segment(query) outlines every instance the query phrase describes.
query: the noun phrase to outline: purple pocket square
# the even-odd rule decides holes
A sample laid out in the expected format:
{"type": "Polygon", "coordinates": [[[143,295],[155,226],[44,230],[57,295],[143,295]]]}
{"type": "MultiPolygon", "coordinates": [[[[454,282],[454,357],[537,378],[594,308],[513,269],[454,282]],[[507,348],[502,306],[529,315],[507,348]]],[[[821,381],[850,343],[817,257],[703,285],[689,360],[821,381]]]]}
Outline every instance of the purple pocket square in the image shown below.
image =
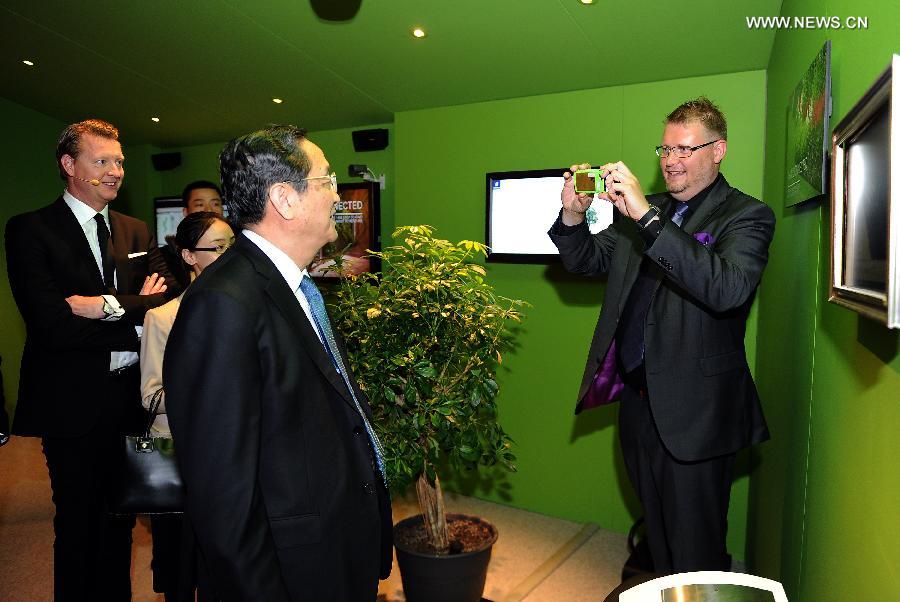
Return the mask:
{"type": "Polygon", "coordinates": [[[710,234],[706,232],[698,232],[693,234],[694,238],[704,245],[709,245],[714,243],[716,238],[710,234]]]}

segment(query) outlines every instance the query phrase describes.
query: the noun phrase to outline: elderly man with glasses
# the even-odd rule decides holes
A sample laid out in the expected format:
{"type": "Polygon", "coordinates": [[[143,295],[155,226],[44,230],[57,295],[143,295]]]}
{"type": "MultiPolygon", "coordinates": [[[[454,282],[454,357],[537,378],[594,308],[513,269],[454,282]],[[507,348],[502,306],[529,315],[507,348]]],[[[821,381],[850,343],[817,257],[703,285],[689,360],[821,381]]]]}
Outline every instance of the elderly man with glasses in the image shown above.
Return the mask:
{"type": "MultiPolygon", "coordinates": [[[[576,193],[571,173],[566,172],[560,215],[549,232],[568,271],[592,275],[609,273],[606,294],[578,394],[576,412],[620,399],[619,434],[628,475],[642,503],[654,569],[659,573],[730,569],[730,557],[726,548],[727,514],[736,451],[770,437],[746,358],[744,335],[747,318],[767,260],[776,220],[770,207],[730,186],[719,170],[727,149],[726,117],[709,99],[703,97],[683,103],[668,115],[661,145],[655,148],[668,192],[645,196],[637,179],[622,161],[601,166],[607,191],[597,196],[614,204],[622,218],[600,233],[591,235],[584,216],[594,195],[576,193]]],[[[576,164],[573,171],[590,167],[576,164]]]]}
{"type": "Polygon", "coordinates": [[[338,199],[336,179],[322,149],[307,138],[304,130],[291,126],[273,126],[232,140],[220,154],[221,184],[234,222],[241,229],[234,244],[186,292],[167,344],[163,367],[168,416],[186,489],[186,513],[200,546],[201,578],[207,577],[216,599],[281,601],[320,600],[355,602],[376,599],[379,578],[390,573],[392,553],[391,511],[384,473],[383,451],[372,425],[372,416],[337,333],[333,330],[321,295],[306,268],[321,247],[337,238],[333,216],[338,199]]]}

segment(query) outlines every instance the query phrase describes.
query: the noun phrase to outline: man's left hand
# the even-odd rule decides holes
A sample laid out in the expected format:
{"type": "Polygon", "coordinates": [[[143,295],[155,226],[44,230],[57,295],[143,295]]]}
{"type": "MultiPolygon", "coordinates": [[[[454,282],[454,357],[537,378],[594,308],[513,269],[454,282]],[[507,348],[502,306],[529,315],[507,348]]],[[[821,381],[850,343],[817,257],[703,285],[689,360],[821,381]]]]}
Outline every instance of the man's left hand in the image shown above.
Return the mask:
{"type": "Polygon", "coordinates": [[[607,192],[596,195],[614,204],[619,212],[633,220],[637,220],[646,214],[650,207],[643,193],[639,182],[629,169],[622,161],[601,165],[602,174],[605,178],[607,192]]]}
{"type": "Polygon", "coordinates": [[[97,296],[89,297],[78,295],[73,295],[65,299],[74,314],[83,317],[91,319],[101,319],[105,317],[103,310],[104,300],[102,296],[97,296]]]}

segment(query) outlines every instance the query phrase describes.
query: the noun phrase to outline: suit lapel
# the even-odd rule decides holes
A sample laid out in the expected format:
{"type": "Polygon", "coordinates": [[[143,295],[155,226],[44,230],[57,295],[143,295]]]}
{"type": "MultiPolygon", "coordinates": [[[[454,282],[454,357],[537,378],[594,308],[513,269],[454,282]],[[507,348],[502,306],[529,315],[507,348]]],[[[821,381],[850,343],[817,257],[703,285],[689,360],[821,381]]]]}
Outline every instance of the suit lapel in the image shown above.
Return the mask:
{"type": "Polygon", "coordinates": [[[697,209],[689,218],[682,229],[689,234],[693,234],[706,224],[722,205],[725,201],[732,189],[723,176],[709,192],[707,196],[697,209]]]}
{"type": "Polygon", "coordinates": [[[94,256],[83,229],[61,196],[52,206],[52,214],[58,226],[55,230],[60,233],[60,239],[64,240],[71,249],[74,256],[81,259],[90,274],[92,274],[99,291],[105,292],[102,275],[98,267],[94,256]]]}
{"type": "Polygon", "coordinates": [[[265,289],[267,294],[291,326],[300,344],[311,358],[313,363],[348,404],[353,405],[353,400],[342,378],[335,368],[327,352],[318,337],[299,302],[273,263],[256,245],[240,235],[235,245],[236,250],[246,256],[254,265],[258,273],[268,281],[265,289]]]}

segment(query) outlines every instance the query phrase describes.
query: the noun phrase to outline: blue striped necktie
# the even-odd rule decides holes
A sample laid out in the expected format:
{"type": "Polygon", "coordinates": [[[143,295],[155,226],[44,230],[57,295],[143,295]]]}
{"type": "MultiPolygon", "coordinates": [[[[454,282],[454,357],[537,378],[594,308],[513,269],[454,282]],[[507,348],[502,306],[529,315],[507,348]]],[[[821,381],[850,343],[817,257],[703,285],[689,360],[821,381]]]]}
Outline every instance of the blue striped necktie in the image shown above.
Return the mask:
{"type": "Polygon", "coordinates": [[[308,301],[318,331],[335,368],[341,376],[352,398],[357,411],[362,419],[374,453],[379,473],[387,487],[387,481],[383,459],[384,455],[382,446],[356,396],[336,343],[322,296],[312,279],[304,275],[300,284],[300,289],[308,301]]]}

